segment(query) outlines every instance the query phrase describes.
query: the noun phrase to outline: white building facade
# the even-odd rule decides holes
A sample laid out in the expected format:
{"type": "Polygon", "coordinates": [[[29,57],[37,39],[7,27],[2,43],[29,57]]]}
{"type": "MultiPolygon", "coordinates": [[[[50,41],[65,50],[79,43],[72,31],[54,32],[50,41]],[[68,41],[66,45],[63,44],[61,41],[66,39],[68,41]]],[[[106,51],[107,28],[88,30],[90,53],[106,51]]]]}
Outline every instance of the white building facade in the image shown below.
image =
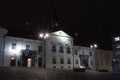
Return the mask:
{"type": "MultiPolygon", "coordinates": [[[[4,41],[5,41],[4,44],[3,53],[1,53],[1,64],[2,62],[4,63],[0,65],[2,66],[18,66],[35,67],[58,68],[70,69],[82,67],[80,66],[86,66],[86,69],[89,70],[96,70],[96,54],[95,49],[92,49],[88,47],[76,46],[73,45],[73,38],[63,31],[61,30],[59,31],[55,31],[57,32],[50,33],[49,38],[47,38],[43,40],[37,40],[22,38],[7,36],[5,36],[4,41]]],[[[111,66],[110,64],[109,66],[111,66]]]]}

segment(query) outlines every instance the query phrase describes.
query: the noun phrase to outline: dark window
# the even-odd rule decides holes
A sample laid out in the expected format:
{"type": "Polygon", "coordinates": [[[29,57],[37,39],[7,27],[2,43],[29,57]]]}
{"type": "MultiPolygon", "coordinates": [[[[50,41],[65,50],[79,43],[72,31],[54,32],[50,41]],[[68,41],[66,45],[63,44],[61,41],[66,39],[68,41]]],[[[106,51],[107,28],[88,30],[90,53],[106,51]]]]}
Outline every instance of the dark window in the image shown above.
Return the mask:
{"type": "Polygon", "coordinates": [[[76,64],[78,64],[78,60],[76,60],[76,64]]]}
{"type": "Polygon", "coordinates": [[[70,47],[67,47],[67,53],[71,54],[70,53],[70,47]]]}
{"type": "Polygon", "coordinates": [[[71,66],[68,66],[68,68],[71,68],[71,66]]]}
{"type": "Polygon", "coordinates": [[[29,49],[30,47],[30,45],[26,45],[26,49],[29,49]]]}
{"type": "Polygon", "coordinates": [[[54,45],[52,45],[52,52],[56,52],[56,46],[54,45]]]}
{"type": "Polygon", "coordinates": [[[84,51],[81,52],[84,53],[84,51]]]}
{"type": "Polygon", "coordinates": [[[56,58],[53,58],[52,61],[53,64],[56,64],[56,58]]]}
{"type": "Polygon", "coordinates": [[[68,62],[66,63],[71,64],[71,59],[68,59],[68,62]]]}
{"type": "Polygon", "coordinates": [[[38,52],[42,52],[42,46],[39,45],[38,48],[38,52]]]}
{"type": "Polygon", "coordinates": [[[91,65],[94,65],[93,61],[91,61],[91,65]]]}
{"type": "Polygon", "coordinates": [[[64,59],[62,57],[60,60],[60,64],[64,64],[64,59]]]}
{"type": "Polygon", "coordinates": [[[63,53],[63,46],[60,46],[60,51],[58,52],[63,53]]]}
{"type": "Polygon", "coordinates": [[[78,50],[75,50],[75,55],[78,55],[78,50]]]}
{"type": "Polygon", "coordinates": [[[106,65],[108,65],[108,62],[106,62],[106,65]]]}
{"type": "Polygon", "coordinates": [[[60,67],[63,68],[63,66],[60,67]]]}
{"type": "Polygon", "coordinates": [[[90,56],[92,56],[92,52],[90,50],[90,56]]]}
{"type": "Polygon", "coordinates": [[[16,43],[12,43],[12,49],[16,49],[16,43]]]}
{"type": "Polygon", "coordinates": [[[53,68],[56,68],[56,66],[53,66],[53,68]]]}

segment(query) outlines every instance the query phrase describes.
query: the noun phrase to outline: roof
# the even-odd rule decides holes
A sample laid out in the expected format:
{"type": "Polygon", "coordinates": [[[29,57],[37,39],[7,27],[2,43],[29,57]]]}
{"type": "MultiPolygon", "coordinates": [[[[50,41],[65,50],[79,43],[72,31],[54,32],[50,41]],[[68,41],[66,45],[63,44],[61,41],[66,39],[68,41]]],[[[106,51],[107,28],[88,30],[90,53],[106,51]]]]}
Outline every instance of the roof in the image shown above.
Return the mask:
{"type": "Polygon", "coordinates": [[[69,37],[72,38],[72,37],[63,31],[62,30],[58,30],[60,31],[52,32],[51,35],[61,36],[65,37],[69,37]]]}

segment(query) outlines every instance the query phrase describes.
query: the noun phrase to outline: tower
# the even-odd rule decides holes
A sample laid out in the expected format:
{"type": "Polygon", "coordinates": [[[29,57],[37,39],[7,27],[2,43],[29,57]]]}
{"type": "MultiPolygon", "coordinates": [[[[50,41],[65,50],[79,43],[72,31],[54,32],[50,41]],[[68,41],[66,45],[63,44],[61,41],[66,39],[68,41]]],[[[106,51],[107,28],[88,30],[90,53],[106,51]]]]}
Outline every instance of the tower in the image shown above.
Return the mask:
{"type": "Polygon", "coordinates": [[[63,24],[61,19],[58,17],[57,12],[56,4],[54,4],[53,13],[50,26],[51,28],[51,32],[54,32],[62,29],[63,24]]]}

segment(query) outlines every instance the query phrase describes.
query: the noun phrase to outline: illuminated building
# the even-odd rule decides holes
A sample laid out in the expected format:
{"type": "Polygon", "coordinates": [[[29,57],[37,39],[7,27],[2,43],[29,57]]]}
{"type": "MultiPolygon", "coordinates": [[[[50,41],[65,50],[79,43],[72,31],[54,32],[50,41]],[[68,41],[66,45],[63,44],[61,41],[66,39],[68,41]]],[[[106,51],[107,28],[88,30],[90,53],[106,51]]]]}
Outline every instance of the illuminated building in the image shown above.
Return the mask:
{"type": "Polygon", "coordinates": [[[114,36],[112,40],[113,44],[113,53],[114,53],[113,58],[112,65],[113,63],[112,67],[113,65],[113,71],[116,72],[120,72],[120,36],[114,36]]]}
{"type": "Polygon", "coordinates": [[[22,38],[7,36],[4,37],[4,52],[0,54],[5,54],[1,57],[1,61],[4,63],[0,65],[3,66],[20,66],[33,67],[58,68],[70,69],[77,68],[81,68],[85,67],[87,71],[88,70],[106,70],[111,71],[111,65],[110,61],[112,61],[111,57],[112,56],[112,51],[101,50],[93,48],[88,47],[76,46],[73,45],[73,38],[69,35],[63,31],[62,30],[58,30],[60,31],[53,32],[49,34],[49,37],[43,40],[41,39],[37,40],[22,38]],[[108,58],[105,58],[104,57],[107,53],[107,56],[111,56],[108,58]],[[102,55],[103,56],[98,58],[98,55],[102,55]],[[97,64],[102,64],[102,61],[104,65],[99,65],[97,64]],[[109,59],[108,61],[107,59],[109,59]],[[109,69],[108,67],[109,65],[109,69]]]}

